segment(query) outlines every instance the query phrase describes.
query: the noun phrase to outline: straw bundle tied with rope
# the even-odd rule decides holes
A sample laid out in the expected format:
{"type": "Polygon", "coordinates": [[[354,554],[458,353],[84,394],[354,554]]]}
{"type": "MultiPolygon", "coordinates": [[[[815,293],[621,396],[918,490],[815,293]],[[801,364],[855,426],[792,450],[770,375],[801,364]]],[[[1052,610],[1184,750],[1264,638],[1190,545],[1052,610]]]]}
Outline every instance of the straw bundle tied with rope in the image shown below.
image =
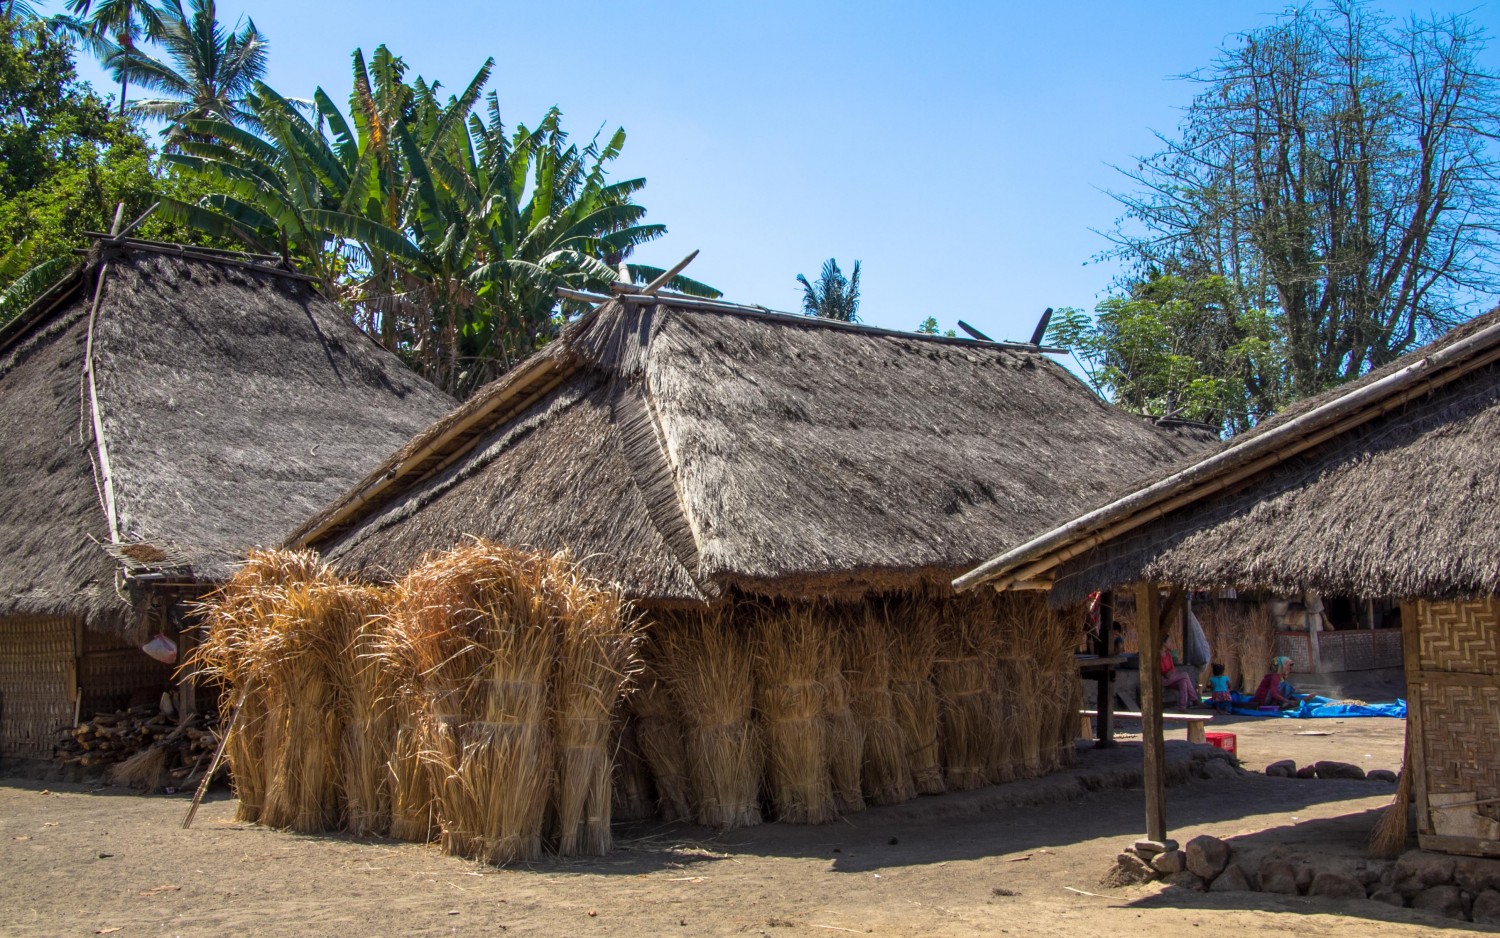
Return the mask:
{"type": "Polygon", "coordinates": [[[938,653],[939,637],[939,613],[934,602],[917,597],[908,597],[889,604],[887,615],[893,637],[891,661],[891,690],[896,719],[903,732],[906,755],[914,785],[918,794],[942,794],[946,790],[939,752],[939,710],[937,694],[932,681],[938,653]]]}
{"type": "Polygon", "coordinates": [[[310,554],[255,554],[208,609],[209,636],[198,656],[206,674],[249,692],[227,750],[238,790],[257,799],[244,814],[270,826],[309,831],[342,828],[424,842],[436,831],[447,852],[500,863],[540,856],[548,811],[558,821],[555,843],[561,853],[602,852],[609,847],[611,732],[624,686],[637,666],[633,632],[618,594],[583,579],[566,557],[540,555],[477,542],[428,557],[390,591],[354,585],[336,577],[310,554]]]}
{"type": "Polygon", "coordinates": [[[362,607],[350,597],[358,590],[338,578],[310,552],[256,552],[220,592],[219,601],[207,607],[208,636],[194,655],[205,676],[250,690],[240,705],[243,713],[225,751],[242,801],[241,816],[268,826],[312,833],[338,828],[342,821],[341,763],[342,717],[331,670],[342,651],[339,638],[349,633],[349,617],[362,615],[362,607]]]}
{"type": "Polygon", "coordinates": [[[896,700],[892,687],[893,636],[885,603],[869,600],[857,606],[846,607],[844,628],[850,653],[849,683],[851,707],[864,737],[862,761],[864,794],[871,803],[882,805],[895,804],[910,800],[917,795],[909,753],[909,735],[897,717],[896,700]]]}
{"type": "Polygon", "coordinates": [[[753,720],[754,683],[753,661],[748,638],[739,631],[733,615],[718,609],[665,616],[657,622],[662,656],[659,665],[685,722],[689,775],[699,824],[724,829],[760,824],[759,788],[763,759],[753,720]]]}
{"type": "Polygon", "coordinates": [[[940,704],[940,739],[945,782],[949,789],[963,791],[982,787],[989,783],[991,750],[1000,726],[991,676],[996,672],[996,626],[993,604],[983,592],[956,597],[943,604],[939,653],[934,673],[940,704]]]}
{"type": "Polygon", "coordinates": [[[611,744],[611,750],[614,754],[615,768],[612,790],[613,818],[618,821],[636,821],[654,818],[657,814],[654,789],[649,767],[641,753],[635,718],[628,716],[618,723],[611,744]]]}
{"type": "Polygon", "coordinates": [[[1036,677],[1035,698],[1030,729],[1035,739],[1034,749],[1037,761],[1027,763],[1028,771],[1044,774],[1076,761],[1077,715],[1082,703],[1082,686],[1076,667],[1074,653],[1080,642],[1083,611],[1078,608],[1057,610],[1040,596],[1012,596],[1007,615],[1019,624],[1018,631],[1025,635],[1030,649],[1030,670],[1036,677]]]}
{"type": "Polygon", "coordinates": [[[835,817],[826,741],[824,676],[828,638],[817,610],[804,603],[761,606],[756,609],[753,651],[757,683],[756,702],[765,749],[768,787],[778,820],[794,823],[825,823],[835,817]]]}
{"type": "Polygon", "coordinates": [[[866,806],[862,791],[861,773],[866,739],[864,731],[851,706],[849,684],[846,674],[849,639],[838,627],[840,623],[831,609],[823,609],[830,626],[828,652],[823,663],[824,723],[829,774],[835,810],[840,814],[862,811],[866,806]]]}
{"type": "Polygon", "coordinates": [[[680,821],[694,818],[684,729],[670,691],[660,675],[657,645],[648,638],[645,652],[646,668],[628,702],[634,717],[635,731],[642,757],[649,768],[656,791],[658,809],[663,821],[680,821]]]}
{"type": "Polygon", "coordinates": [[[1276,626],[1270,610],[1264,603],[1249,604],[1241,601],[1221,599],[1195,605],[1195,609],[1209,636],[1213,660],[1224,665],[1231,687],[1247,694],[1254,691],[1275,651],[1276,626]]]}

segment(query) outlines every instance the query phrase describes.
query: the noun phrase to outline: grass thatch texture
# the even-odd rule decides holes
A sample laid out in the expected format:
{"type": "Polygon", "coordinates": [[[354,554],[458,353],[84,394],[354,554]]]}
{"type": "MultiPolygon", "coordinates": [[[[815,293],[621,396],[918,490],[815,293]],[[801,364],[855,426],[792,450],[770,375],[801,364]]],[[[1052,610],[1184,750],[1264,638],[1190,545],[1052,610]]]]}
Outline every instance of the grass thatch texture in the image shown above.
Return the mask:
{"type": "Polygon", "coordinates": [[[394,701],[392,709],[392,739],[387,765],[390,790],[390,811],[389,836],[399,840],[424,843],[434,840],[438,828],[429,774],[422,758],[425,747],[422,709],[415,688],[408,685],[401,688],[394,701]]]}
{"type": "Polygon", "coordinates": [[[906,755],[915,788],[919,794],[941,794],[946,790],[939,751],[939,706],[933,679],[939,644],[939,613],[932,601],[914,597],[892,604],[888,610],[892,636],[891,689],[896,718],[905,738],[906,755]]]}
{"type": "Polygon", "coordinates": [[[945,782],[949,789],[969,791],[989,783],[992,745],[1000,726],[992,688],[995,669],[997,624],[994,615],[994,603],[984,591],[958,596],[942,604],[939,655],[933,672],[940,704],[940,740],[945,782]]]}
{"type": "Polygon", "coordinates": [[[756,609],[753,648],[756,684],[756,701],[765,748],[769,792],[778,820],[793,823],[825,823],[834,817],[824,714],[826,690],[822,683],[828,652],[829,634],[819,610],[805,603],[777,604],[756,609]]]}
{"type": "Polygon", "coordinates": [[[422,757],[429,770],[443,851],[499,864],[534,859],[541,855],[544,817],[555,785],[550,686],[559,645],[553,604],[549,601],[548,558],[483,543],[471,543],[430,557],[399,582],[392,620],[410,648],[425,716],[422,757]]]}
{"type": "Polygon", "coordinates": [[[1253,692],[1269,667],[1274,650],[1276,628],[1268,607],[1260,603],[1251,604],[1235,600],[1216,600],[1195,605],[1194,610],[1204,625],[1210,641],[1213,661],[1224,664],[1231,688],[1247,693],[1253,692]]]}
{"type": "Polygon", "coordinates": [[[609,850],[613,799],[612,782],[615,749],[610,746],[621,696],[640,669],[637,632],[618,593],[597,590],[571,567],[559,567],[549,575],[556,595],[563,604],[556,611],[562,623],[554,682],[555,696],[554,724],[558,750],[558,786],[556,808],[558,850],[565,855],[603,855],[609,850]]]}
{"type": "Polygon", "coordinates": [[[341,722],[329,667],[341,650],[336,637],[348,633],[347,619],[358,612],[349,599],[351,589],[311,552],[256,551],[204,609],[208,635],[193,656],[203,676],[244,690],[243,713],[226,748],[244,819],[303,832],[319,832],[339,826],[342,812],[339,765],[341,722]]]}
{"type": "Polygon", "coordinates": [[[1076,760],[1077,716],[1082,700],[1082,684],[1074,655],[1082,639],[1084,611],[1080,606],[1055,609],[1041,595],[1012,595],[1012,608],[1032,642],[1035,672],[1041,680],[1036,717],[1037,747],[1043,772],[1051,772],[1076,760]]]}
{"type": "Polygon", "coordinates": [[[387,655],[389,625],[381,611],[390,603],[386,590],[372,587],[348,587],[347,599],[351,613],[342,620],[348,631],[341,639],[342,650],[332,661],[332,677],[338,693],[343,731],[341,755],[343,793],[345,802],[345,829],[356,835],[386,835],[390,831],[392,782],[389,766],[395,726],[393,705],[404,676],[387,655]]]}
{"type": "Polygon", "coordinates": [[[687,612],[658,620],[662,671],[685,723],[688,761],[698,823],[722,829],[760,824],[759,787],[763,758],[752,717],[754,690],[753,660],[749,642],[730,613],[718,609],[704,612],[687,612]]]}
{"type": "Polygon", "coordinates": [[[917,795],[910,758],[911,734],[898,716],[896,700],[892,687],[892,664],[894,641],[888,606],[882,601],[871,599],[856,607],[850,607],[844,629],[851,659],[847,671],[852,709],[863,735],[863,792],[870,802],[877,804],[895,804],[910,800],[917,795]]]}
{"type": "MultiPolygon", "coordinates": [[[[666,821],[680,821],[694,818],[683,722],[679,717],[676,704],[665,682],[648,666],[637,687],[626,700],[633,714],[636,735],[642,757],[650,771],[656,791],[659,815],[666,821]]],[[[655,660],[648,652],[647,661],[655,660]]]]}
{"type": "Polygon", "coordinates": [[[612,794],[613,818],[619,821],[636,821],[654,818],[657,813],[654,788],[648,766],[641,751],[637,735],[635,718],[628,716],[618,723],[611,747],[614,758],[614,770],[612,794]]]}
{"type": "Polygon", "coordinates": [[[835,810],[840,814],[862,811],[866,806],[862,791],[862,771],[866,733],[851,707],[849,683],[846,674],[849,651],[849,636],[837,628],[843,623],[829,610],[825,610],[830,625],[828,645],[821,680],[824,690],[824,727],[828,770],[835,810]]]}
{"type": "Polygon", "coordinates": [[[123,761],[111,766],[108,773],[109,780],[112,784],[151,791],[157,790],[164,786],[167,777],[166,770],[168,751],[165,746],[152,746],[136,753],[123,761]]]}

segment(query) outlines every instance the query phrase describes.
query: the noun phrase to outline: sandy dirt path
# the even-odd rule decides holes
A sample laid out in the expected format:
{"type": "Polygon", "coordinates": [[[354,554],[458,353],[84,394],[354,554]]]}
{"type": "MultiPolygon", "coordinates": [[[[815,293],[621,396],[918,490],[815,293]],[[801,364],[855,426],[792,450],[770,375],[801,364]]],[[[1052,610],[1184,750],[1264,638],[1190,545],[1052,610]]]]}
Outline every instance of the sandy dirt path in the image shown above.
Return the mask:
{"type": "MultiPolygon", "coordinates": [[[[620,848],[604,859],[547,863],[524,869],[498,870],[443,856],[431,847],[277,833],[233,822],[234,803],[223,795],[205,804],[192,831],[178,828],[187,801],[181,797],[149,797],[12,781],[0,787],[0,932],[18,935],[578,935],[1025,935],[1030,936],[1191,935],[1210,928],[1226,933],[1415,936],[1456,924],[1419,912],[1380,905],[1249,893],[1190,894],[1150,887],[1104,890],[1097,883],[1114,855],[1138,835],[1143,809],[1139,790],[1095,792],[1070,803],[1012,809],[966,818],[942,818],[941,798],[922,799],[932,812],[873,809],[836,824],[812,828],[776,824],[720,835],[693,826],[622,826],[620,848]]],[[[1168,791],[1172,834],[1183,840],[1199,832],[1356,853],[1393,787],[1379,782],[1278,779],[1251,776],[1190,783],[1168,791]]],[[[1331,737],[1301,737],[1329,747],[1331,737]]],[[[1398,720],[1386,733],[1399,739],[1398,720]]]]}

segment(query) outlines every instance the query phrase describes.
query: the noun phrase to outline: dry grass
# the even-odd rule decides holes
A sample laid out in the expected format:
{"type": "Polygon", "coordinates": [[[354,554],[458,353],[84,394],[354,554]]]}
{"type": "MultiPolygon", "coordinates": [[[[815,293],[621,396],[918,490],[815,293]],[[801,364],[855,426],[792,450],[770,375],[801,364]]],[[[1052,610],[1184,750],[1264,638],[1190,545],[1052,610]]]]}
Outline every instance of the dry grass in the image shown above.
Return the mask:
{"type": "Polygon", "coordinates": [[[111,784],[150,791],[155,791],[165,786],[166,780],[168,749],[163,746],[153,746],[138,752],[121,762],[110,767],[108,775],[111,784]]]}
{"type": "Polygon", "coordinates": [[[688,763],[698,822],[721,830],[760,824],[759,787],[763,758],[752,717],[754,693],[753,660],[748,639],[738,628],[734,616],[720,609],[667,616],[658,622],[662,673],[684,720],[688,763]]]}
{"type": "Polygon", "coordinates": [[[993,743],[1001,727],[993,690],[996,667],[998,626],[989,590],[954,597],[943,604],[940,646],[934,674],[940,705],[940,743],[945,782],[949,789],[962,791],[982,787],[990,782],[993,743]]]}
{"type": "Polygon", "coordinates": [[[609,848],[613,732],[619,701],[638,663],[633,630],[618,593],[592,584],[563,556],[547,556],[476,542],[427,558],[390,591],[354,585],[335,576],[311,554],[257,553],[208,608],[209,636],[197,658],[207,674],[231,686],[248,688],[245,711],[227,750],[246,816],[272,826],[311,832],[338,828],[420,841],[437,837],[446,851],[501,864],[541,855],[547,817],[556,819],[555,844],[560,853],[600,853],[609,848]]]}
{"type": "Polygon", "coordinates": [[[824,723],[829,775],[835,809],[840,814],[862,811],[866,806],[862,791],[861,775],[866,737],[861,721],[856,717],[851,706],[849,684],[846,674],[849,658],[849,636],[836,628],[840,620],[833,616],[832,610],[824,610],[830,624],[828,649],[821,681],[825,689],[824,708],[824,723]]]}
{"type": "Polygon", "coordinates": [[[642,754],[637,734],[635,717],[628,716],[617,725],[611,747],[614,757],[614,768],[612,792],[613,816],[618,821],[639,821],[655,817],[657,812],[654,790],[649,767],[642,754]]]}
{"type": "Polygon", "coordinates": [[[1247,603],[1236,600],[1216,600],[1194,607],[1209,637],[1213,661],[1224,664],[1231,688],[1250,694],[1267,671],[1274,653],[1276,628],[1268,606],[1262,603],[1247,603]]]}
{"type": "Polygon", "coordinates": [[[819,609],[801,603],[768,605],[756,609],[753,648],[756,683],[756,701],[765,748],[768,788],[778,820],[794,823],[825,823],[835,816],[830,776],[824,711],[826,690],[822,682],[828,656],[829,635],[819,609]]]}
{"type": "Polygon", "coordinates": [[[891,604],[888,617],[892,627],[891,687],[896,719],[902,730],[907,758],[915,788],[919,794],[940,794],[946,791],[939,752],[939,711],[937,695],[932,680],[938,653],[939,635],[939,612],[933,600],[918,597],[907,597],[891,604]]]}
{"type": "Polygon", "coordinates": [[[648,640],[646,659],[648,664],[628,702],[634,716],[636,735],[642,756],[651,773],[657,796],[659,814],[665,821],[684,821],[694,817],[683,723],[678,717],[675,703],[666,684],[651,667],[650,662],[657,660],[650,649],[654,647],[648,640]]]}
{"type": "Polygon", "coordinates": [[[886,604],[875,600],[869,600],[849,611],[845,628],[850,654],[849,680],[851,707],[863,733],[863,792],[870,802],[876,804],[895,804],[913,799],[917,793],[908,751],[909,739],[907,731],[897,716],[896,700],[892,687],[892,663],[894,640],[886,604]]]}

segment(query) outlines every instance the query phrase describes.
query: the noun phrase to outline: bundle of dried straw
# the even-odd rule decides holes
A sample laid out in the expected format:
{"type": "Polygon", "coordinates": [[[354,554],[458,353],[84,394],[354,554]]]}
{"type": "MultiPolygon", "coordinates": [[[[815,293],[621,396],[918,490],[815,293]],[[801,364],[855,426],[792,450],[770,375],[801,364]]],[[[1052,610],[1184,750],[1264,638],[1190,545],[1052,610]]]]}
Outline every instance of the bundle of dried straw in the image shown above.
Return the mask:
{"type": "Polygon", "coordinates": [[[756,702],[765,749],[770,796],[779,820],[794,823],[824,823],[835,817],[825,731],[825,688],[822,683],[828,655],[828,634],[815,608],[803,603],[767,605],[756,608],[753,650],[757,683],[756,702]]]}
{"type": "Polygon", "coordinates": [[[907,758],[915,788],[919,794],[942,794],[945,790],[938,743],[939,711],[937,695],[932,682],[939,646],[939,611],[934,601],[920,597],[907,597],[890,604],[887,615],[892,627],[891,690],[896,719],[903,732],[907,758]]]}

